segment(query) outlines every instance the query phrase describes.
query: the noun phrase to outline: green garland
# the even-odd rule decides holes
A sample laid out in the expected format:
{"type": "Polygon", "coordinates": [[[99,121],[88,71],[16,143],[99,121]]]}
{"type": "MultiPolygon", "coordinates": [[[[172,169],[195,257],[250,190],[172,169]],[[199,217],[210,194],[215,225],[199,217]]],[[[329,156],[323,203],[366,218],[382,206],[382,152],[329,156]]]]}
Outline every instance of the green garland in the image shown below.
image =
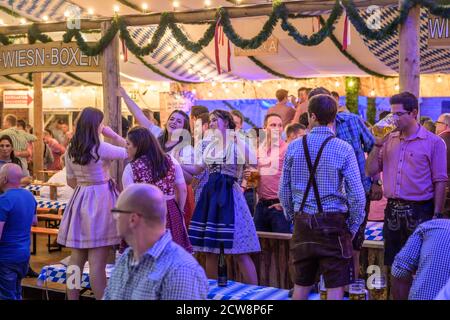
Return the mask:
{"type": "Polygon", "coordinates": [[[368,97],[367,106],[367,120],[371,125],[375,124],[376,112],[376,106],[375,99],[377,98],[372,97],[368,97]]]}
{"type": "Polygon", "coordinates": [[[357,77],[345,77],[346,101],[346,106],[349,111],[355,114],[358,114],[359,110],[358,105],[358,100],[360,88],[360,79],[357,77]],[[351,87],[350,83],[352,82],[354,83],[351,87]]]}
{"type": "Polygon", "coordinates": [[[420,4],[425,7],[429,9],[431,14],[437,16],[439,16],[443,18],[450,18],[450,6],[447,1],[440,1],[443,3],[441,4],[436,4],[435,1],[429,0],[416,0],[416,3],[420,4]],[[447,4],[443,4],[444,2],[447,4]]]}
{"type": "Polygon", "coordinates": [[[179,43],[187,50],[197,53],[199,52],[211,42],[215,35],[215,28],[216,22],[211,22],[208,28],[200,40],[196,42],[190,41],[183,31],[178,27],[176,23],[174,23],[174,17],[172,13],[169,16],[169,25],[168,25],[172,32],[172,34],[178,43],[179,43]]]}
{"type": "MultiPolygon", "coordinates": [[[[366,67],[357,60],[350,54],[345,50],[344,50],[342,45],[333,33],[332,32],[329,36],[330,39],[342,54],[354,64],[361,70],[372,76],[386,79],[389,78],[393,78],[392,76],[388,76],[381,74],[366,67]]],[[[325,23],[324,19],[321,16],[319,17],[321,25],[325,23]]]]}
{"type": "Polygon", "coordinates": [[[187,81],[174,78],[163,72],[154,66],[146,62],[144,58],[140,56],[136,55],[135,56],[136,58],[148,68],[153,72],[159,75],[168,79],[176,82],[188,84],[193,84],[197,82],[195,82],[187,81]]]}
{"type": "MultiPolygon", "coordinates": [[[[246,117],[243,114],[244,118],[244,122],[248,123],[252,128],[257,128],[256,124],[251,121],[250,118],[246,117]]],[[[222,101],[227,107],[233,111],[234,111],[238,110],[235,108],[229,103],[225,100],[222,100],[222,101]]]]}
{"type": "Polygon", "coordinates": [[[307,80],[312,78],[304,78],[289,76],[282,73],[276,71],[272,69],[253,56],[249,56],[248,58],[258,66],[270,74],[274,75],[280,78],[291,80],[307,80]]]}
{"type": "Polygon", "coordinates": [[[32,87],[33,85],[34,84],[28,83],[27,83],[23,81],[16,79],[14,77],[7,75],[2,76],[9,80],[14,82],[25,86],[32,87]]]}
{"type": "Polygon", "coordinates": [[[142,8],[141,8],[137,5],[126,0],[116,0],[120,3],[128,7],[140,12],[143,12],[142,8]]]}
{"type": "Polygon", "coordinates": [[[310,46],[315,46],[321,43],[331,34],[334,29],[334,25],[342,14],[343,10],[338,1],[337,0],[329,17],[320,30],[309,37],[300,34],[294,26],[288,22],[286,12],[282,18],[282,29],[288,32],[289,35],[301,45],[310,46]]]}
{"type": "Polygon", "coordinates": [[[36,24],[32,24],[30,28],[28,29],[28,33],[27,35],[29,44],[33,44],[37,41],[44,43],[54,42],[52,41],[54,40],[47,35],[42,33],[41,32],[36,24]]]}

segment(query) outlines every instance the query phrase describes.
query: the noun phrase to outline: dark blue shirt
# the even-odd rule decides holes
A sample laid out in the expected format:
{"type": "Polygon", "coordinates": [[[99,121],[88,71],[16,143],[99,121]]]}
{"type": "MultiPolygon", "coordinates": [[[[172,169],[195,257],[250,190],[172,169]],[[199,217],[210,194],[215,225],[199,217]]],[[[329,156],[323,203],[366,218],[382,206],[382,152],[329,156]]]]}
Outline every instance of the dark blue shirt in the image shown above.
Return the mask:
{"type": "Polygon", "coordinates": [[[30,256],[30,232],[36,209],[36,202],[31,192],[24,189],[11,189],[0,196],[0,221],[5,222],[0,240],[0,262],[24,262],[28,260],[30,256]]]}

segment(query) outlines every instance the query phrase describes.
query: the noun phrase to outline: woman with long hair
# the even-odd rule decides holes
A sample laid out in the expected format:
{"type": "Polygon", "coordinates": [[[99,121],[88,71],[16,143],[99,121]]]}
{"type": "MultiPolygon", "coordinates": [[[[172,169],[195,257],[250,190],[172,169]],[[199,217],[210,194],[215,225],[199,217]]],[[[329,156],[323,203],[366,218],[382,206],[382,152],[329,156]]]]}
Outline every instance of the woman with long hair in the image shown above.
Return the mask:
{"type": "Polygon", "coordinates": [[[257,284],[257,278],[256,269],[249,253],[261,251],[254,223],[242,191],[237,181],[241,174],[245,162],[250,160],[250,152],[241,139],[238,139],[234,132],[235,126],[232,116],[228,111],[216,110],[210,114],[210,129],[215,134],[208,145],[204,148],[203,159],[209,173],[208,181],[203,188],[195,209],[189,230],[189,236],[195,252],[206,252],[206,273],[209,278],[217,278],[218,253],[223,244],[225,254],[234,254],[237,261],[245,283],[257,284]]]}
{"type": "Polygon", "coordinates": [[[171,232],[173,240],[189,252],[192,252],[192,247],[189,241],[183,215],[183,211],[179,209],[184,207],[186,200],[186,184],[184,179],[182,170],[177,160],[172,156],[165,154],[158,142],[148,129],[141,127],[135,127],[128,133],[127,140],[127,149],[130,162],[125,168],[123,174],[122,181],[124,188],[130,184],[135,183],[146,183],[155,185],[161,189],[165,196],[167,203],[167,227],[171,232]]]}
{"type": "Polygon", "coordinates": [[[146,117],[142,109],[129,97],[124,88],[119,88],[119,94],[124,100],[129,110],[133,115],[140,126],[144,127],[150,130],[153,135],[159,140],[164,152],[172,156],[180,163],[187,186],[187,194],[186,204],[184,208],[186,226],[189,226],[189,221],[192,216],[195,204],[194,196],[194,192],[191,186],[192,181],[194,176],[202,172],[201,166],[195,164],[194,157],[194,149],[192,145],[192,141],[190,123],[188,115],[184,112],[180,110],[176,110],[171,113],[163,130],[157,126],[146,117]]]}
{"type": "Polygon", "coordinates": [[[0,137],[0,169],[4,164],[9,163],[13,163],[19,165],[22,169],[22,164],[19,158],[16,157],[14,153],[13,142],[10,136],[6,135],[4,135],[0,137]]]}
{"type": "MultiPolygon", "coordinates": [[[[112,161],[126,159],[127,153],[125,148],[115,146],[100,140],[100,133],[118,143],[123,143],[123,139],[109,128],[103,125],[104,114],[99,110],[88,106],[80,114],[76,122],[76,129],[65,156],[67,179],[67,184],[74,189],[74,193],[65,210],[58,234],[58,243],[72,249],[69,265],[78,267],[82,271],[86,261],[89,261],[89,267],[90,283],[96,299],[101,299],[106,285],[106,277],[105,268],[111,247],[120,243],[120,238],[117,232],[115,222],[111,214],[111,210],[114,206],[118,196],[118,192],[114,183],[111,179],[109,172],[112,161]]],[[[68,287],[68,298],[74,300],[79,298],[79,290],[68,287]]]]}

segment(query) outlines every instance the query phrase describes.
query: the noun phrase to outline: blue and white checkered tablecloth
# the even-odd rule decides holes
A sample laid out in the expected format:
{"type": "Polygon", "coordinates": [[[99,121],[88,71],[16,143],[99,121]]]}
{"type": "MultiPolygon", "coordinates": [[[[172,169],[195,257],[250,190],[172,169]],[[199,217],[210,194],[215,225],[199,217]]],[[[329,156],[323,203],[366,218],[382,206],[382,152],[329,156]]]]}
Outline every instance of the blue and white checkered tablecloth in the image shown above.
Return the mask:
{"type": "MultiPolygon", "coordinates": [[[[211,300],[289,300],[288,294],[290,290],[281,289],[277,288],[252,285],[245,284],[233,281],[228,281],[228,285],[225,287],[219,287],[216,280],[208,280],[209,290],[207,298],[211,300]]],[[[66,283],[66,266],[59,264],[57,265],[44,266],[38,278],[38,285],[42,286],[46,281],[64,284],[66,283]]],[[[88,270],[84,270],[81,281],[81,287],[90,289],[88,270]]],[[[312,293],[309,298],[309,300],[320,300],[320,297],[318,293],[312,293]]],[[[113,265],[108,265],[106,270],[108,279],[113,267],[113,265]]]]}
{"type": "Polygon", "coordinates": [[[40,185],[35,185],[31,184],[24,187],[24,188],[30,191],[40,192],[39,191],[41,190],[42,186],[40,185]]]}
{"type": "Polygon", "coordinates": [[[365,238],[366,240],[377,241],[382,241],[384,240],[383,235],[383,222],[375,222],[369,221],[367,224],[365,232],[365,238]]]}
{"type": "Polygon", "coordinates": [[[35,198],[37,202],[37,206],[38,208],[55,209],[60,209],[64,210],[66,208],[67,202],[63,201],[44,199],[39,197],[35,197],[35,198]]]}

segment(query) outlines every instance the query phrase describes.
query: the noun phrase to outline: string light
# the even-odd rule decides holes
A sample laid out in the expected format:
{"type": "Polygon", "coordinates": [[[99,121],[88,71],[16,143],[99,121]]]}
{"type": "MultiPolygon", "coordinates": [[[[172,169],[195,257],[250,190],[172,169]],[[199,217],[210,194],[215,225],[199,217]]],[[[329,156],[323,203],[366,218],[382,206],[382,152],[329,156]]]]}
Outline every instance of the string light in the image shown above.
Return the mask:
{"type": "Polygon", "coordinates": [[[235,0],[237,4],[241,4],[242,2],[242,0],[235,0]]]}
{"type": "Polygon", "coordinates": [[[189,68],[188,71],[189,74],[193,74],[194,72],[195,71],[191,68],[189,68]]]}
{"type": "Polygon", "coordinates": [[[120,55],[120,58],[123,62],[125,59],[124,55],[122,52],[120,55]]]}
{"type": "Polygon", "coordinates": [[[139,85],[136,83],[134,83],[133,86],[133,88],[137,90],[138,88],[139,90],[139,85]]]}
{"type": "Polygon", "coordinates": [[[23,25],[27,23],[27,22],[25,18],[21,18],[20,21],[21,24],[23,25]]]}
{"type": "Polygon", "coordinates": [[[236,81],[233,85],[234,88],[238,88],[238,84],[236,81]]]}
{"type": "Polygon", "coordinates": [[[70,14],[68,13],[70,12],[66,11],[64,13],[64,17],[67,18],[68,18],[70,14]]]}
{"type": "Polygon", "coordinates": [[[5,25],[4,20],[2,19],[0,19],[0,25],[5,25]]]}
{"type": "Polygon", "coordinates": [[[205,79],[204,76],[200,76],[199,79],[201,82],[204,82],[205,79]]]}
{"type": "Polygon", "coordinates": [[[281,89],[282,87],[281,83],[278,83],[277,87],[279,88],[277,89],[281,89]]]}
{"type": "Polygon", "coordinates": [[[43,21],[47,22],[49,19],[50,18],[46,15],[43,16],[43,21]]]}
{"type": "Polygon", "coordinates": [[[213,95],[211,91],[208,92],[208,97],[212,97],[213,95]]]}
{"type": "Polygon", "coordinates": [[[335,87],[340,87],[340,82],[338,81],[335,82],[335,87]]]}
{"type": "Polygon", "coordinates": [[[375,97],[376,94],[374,89],[372,89],[370,93],[371,98],[372,97],[375,97]]]}
{"type": "Polygon", "coordinates": [[[177,63],[182,64],[183,60],[182,62],[181,54],[177,59],[177,63]]]}
{"type": "Polygon", "coordinates": [[[197,90],[196,89],[192,89],[192,92],[195,96],[197,94],[197,90]]]}
{"type": "Polygon", "coordinates": [[[352,80],[351,79],[348,83],[348,87],[352,88],[354,85],[354,81],[352,80]]]}
{"type": "Polygon", "coordinates": [[[173,1],[173,3],[172,4],[174,9],[175,9],[179,8],[180,4],[179,1],[173,1]]]}
{"type": "Polygon", "coordinates": [[[225,87],[225,91],[226,93],[230,93],[230,89],[227,87],[225,87]]]}
{"type": "MultiPolygon", "coordinates": [[[[173,49],[170,45],[168,46],[167,47],[167,51],[168,53],[172,51],[173,49]]],[[[151,39],[148,41],[151,42],[151,39]]]]}
{"type": "Polygon", "coordinates": [[[397,83],[395,86],[395,91],[399,91],[400,87],[397,83]]]}
{"type": "Polygon", "coordinates": [[[88,11],[88,15],[93,16],[94,14],[94,9],[93,8],[89,8],[88,11]]]}
{"type": "Polygon", "coordinates": [[[114,13],[118,13],[120,11],[120,7],[118,5],[114,5],[113,9],[114,13]]]}
{"type": "Polygon", "coordinates": [[[206,8],[207,7],[211,6],[211,0],[204,0],[204,4],[206,8]]]}
{"type": "Polygon", "coordinates": [[[211,83],[212,87],[215,87],[216,86],[216,82],[214,81],[211,83]]]}
{"type": "Polygon", "coordinates": [[[226,89],[228,87],[223,83],[222,82],[221,87],[222,89],[226,89]]]}
{"type": "Polygon", "coordinates": [[[257,84],[257,87],[262,87],[262,84],[259,82],[257,82],[256,86],[257,84]]]}
{"type": "Polygon", "coordinates": [[[442,81],[443,81],[441,76],[439,75],[436,81],[438,82],[436,83],[442,83],[442,81]]]}
{"type": "Polygon", "coordinates": [[[147,3],[143,3],[142,6],[142,8],[144,12],[148,10],[148,4],[147,3]]]}

